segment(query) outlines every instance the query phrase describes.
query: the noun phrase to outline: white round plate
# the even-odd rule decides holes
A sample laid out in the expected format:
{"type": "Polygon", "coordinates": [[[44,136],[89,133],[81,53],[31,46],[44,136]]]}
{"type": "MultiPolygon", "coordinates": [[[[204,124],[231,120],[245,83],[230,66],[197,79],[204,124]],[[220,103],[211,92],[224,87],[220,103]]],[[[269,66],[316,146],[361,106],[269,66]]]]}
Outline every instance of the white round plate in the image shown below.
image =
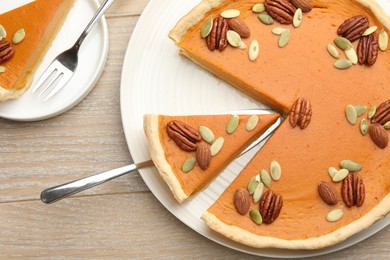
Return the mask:
{"type": "MultiPolygon", "coordinates": [[[[33,86],[17,99],[0,103],[0,117],[21,121],[32,121],[50,118],[60,114],[68,110],[77,104],[88,95],[95,85],[103,71],[108,52],[109,40],[107,25],[104,16],[87,37],[81,47],[79,53],[79,61],[78,66],[74,75],[64,88],[46,102],[43,102],[43,97],[38,97],[38,91],[32,94],[32,88],[47,67],[58,54],[72,46],[91,19],[98,8],[99,4],[97,0],[76,0],[67,18],[35,73],[32,85],[33,86]]],[[[30,0],[10,0],[1,2],[0,14],[32,1],[30,0]]]]}
{"type": "MultiPolygon", "coordinates": [[[[235,110],[262,107],[260,104],[243,94],[186,59],[178,56],[178,49],[167,36],[169,31],[183,15],[199,2],[199,0],[151,0],[139,20],[129,43],[123,66],[121,86],[121,109],[123,126],[129,148],[134,162],[142,162],[150,159],[145,136],[143,130],[143,115],[147,113],[173,114],[209,114],[235,110]]],[[[205,189],[181,205],[176,202],[166,184],[162,181],[154,167],[139,170],[143,179],[155,196],[170,212],[187,225],[199,233],[216,242],[233,249],[255,255],[273,257],[303,257],[316,256],[336,251],[353,245],[372,235],[387,226],[390,222],[389,216],[362,232],[337,245],[320,250],[305,251],[301,250],[258,249],[242,245],[224,237],[209,229],[200,218],[204,211],[214,202],[241,170],[245,164],[255,154],[255,149],[235,161],[205,189]]]]}

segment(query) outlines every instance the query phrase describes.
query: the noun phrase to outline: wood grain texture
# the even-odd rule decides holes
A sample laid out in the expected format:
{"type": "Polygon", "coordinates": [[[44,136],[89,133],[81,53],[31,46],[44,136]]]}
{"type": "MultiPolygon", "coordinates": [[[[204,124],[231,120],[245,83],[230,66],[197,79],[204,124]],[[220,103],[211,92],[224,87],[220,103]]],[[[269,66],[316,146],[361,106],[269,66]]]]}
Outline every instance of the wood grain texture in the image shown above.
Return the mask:
{"type": "MultiPolygon", "coordinates": [[[[39,201],[40,192],[45,188],[99,172],[123,166],[132,162],[126,143],[122,128],[119,100],[119,92],[122,64],[127,45],[140,14],[149,1],[146,0],[117,0],[106,15],[110,37],[110,49],[105,69],[94,90],[79,104],[68,112],[54,118],[38,122],[14,122],[0,118],[0,259],[16,258],[75,259],[85,258],[106,259],[147,259],[151,258],[166,259],[260,259],[221,246],[205,238],[183,224],[164,208],[147,188],[138,173],[130,174],[52,205],[45,205],[39,201]]],[[[390,226],[365,241],[345,250],[318,259],[390,258],[390,226]]]]}

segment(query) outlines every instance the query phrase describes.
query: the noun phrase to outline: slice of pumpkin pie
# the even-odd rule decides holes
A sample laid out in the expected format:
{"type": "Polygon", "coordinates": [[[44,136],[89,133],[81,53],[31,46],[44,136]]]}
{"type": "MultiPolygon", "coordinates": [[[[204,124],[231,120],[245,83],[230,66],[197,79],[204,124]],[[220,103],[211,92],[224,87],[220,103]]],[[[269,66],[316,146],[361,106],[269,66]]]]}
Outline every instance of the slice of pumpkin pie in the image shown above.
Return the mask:
{"type": "Polygon", "coordinates": [[[258,100],[285,114],[289,117],[234,181],[202,217],[210,228],[240,243],[254,247],[269,247],[295,249],[316,249],[334,245],[363,230],[385,216],[390,210],[390,149],[388,145],[390,130],[390,52],[388,44],[388,33],[390,29],[390,18],[374,0],[298,0],[203,0],[179,21],[169,34],[184,56],[258,100]]]}
{"type": "Polygon", "coordinates": [[[264,133],[279,118],[278,114],[232,115],[209,115],[175,116],[149,114],[144,116],[144,128],[148,143],[151,157],[161,177],[167,184],[178,202],[182,202],[205,186],[250,144],[264,133]]]}
{"type": "Polygon", "coordinates": [[[45,54],[57,32],[62,25],[74,1],[74,0],[37,0],[0,15],[0,23],[1,27],[0,31],[0,65],[3,71],[0,75],[0,102],[10,99],[15,99],[30,87],[35,69],[45,54]]]}

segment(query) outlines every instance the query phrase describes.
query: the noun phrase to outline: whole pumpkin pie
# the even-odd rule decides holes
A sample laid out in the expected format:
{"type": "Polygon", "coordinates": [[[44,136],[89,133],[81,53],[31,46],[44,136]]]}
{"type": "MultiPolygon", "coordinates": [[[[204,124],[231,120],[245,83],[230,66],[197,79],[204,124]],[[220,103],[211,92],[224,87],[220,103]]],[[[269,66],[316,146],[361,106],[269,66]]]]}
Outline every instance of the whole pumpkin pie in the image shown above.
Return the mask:
{"type": "Polygon", "coordinates": [[[74,1],[74,0],[37,0],[0,15],[0,25],[5,29],[6,35],[0,42],[0,64],[5,70],[0,76],[0,102],[19,97],[25,91],[30,87],[35,69],[45,54],[57,32],[62,25],[74,1]],[[18,32],[26,35],[15,42],[15,36],[18,32]]]}
{"type": "Polygon", "coordinates": [[[316,1],[298,0],[209,0],[202,1],[173,28],[169,35],[180,49],[180,53],[202,67],[258,100],[289,116],[265,145],[220,197],[204,214],[202,218],[210,228],[238,242],[254,247],[269,247],[295,249],[315,249],[330,246],[340,242],[368,227],[390,212],[390,150],[388,143],[390,120],[390,56],[387,33],[390,29],[390,18],[374,0],[320,0],[316,1]]]}
{"type": "Polygon", "coordinates": [[[144,116],[144,129],[148,141],[151,157],[161,177],[167,184],[178,202],[182,202],[201,189],[206,185],[248,146],[258,138],[272,125],[280,118],[279,114],[230,115],[227,114],[213,115],[172,116],[164,115],[149,114],[144,116]]]}

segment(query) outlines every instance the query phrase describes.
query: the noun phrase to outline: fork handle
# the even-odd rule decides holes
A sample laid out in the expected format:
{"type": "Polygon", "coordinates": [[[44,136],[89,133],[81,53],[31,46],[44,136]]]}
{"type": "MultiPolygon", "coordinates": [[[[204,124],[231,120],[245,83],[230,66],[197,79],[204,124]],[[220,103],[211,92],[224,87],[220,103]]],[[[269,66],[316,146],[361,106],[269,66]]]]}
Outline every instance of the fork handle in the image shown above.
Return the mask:
{"type": "Polygon", "coordinates": [[[47,189],[41,192],[41,199],[43,203],[49,204],[58,201],[62,199],[80,192],[108,181],[123,175],[145,167],[152,166],[153,162],[151,160],[140,163],[128,165],[126,166],[108,171],[83,178],[63,184],[53,187],[47,189]]]}
{"type": "Polygon", "coordinates": [[[115,1],[116,0],[105,0],[101,5],[97,11],[78,39],[75,44],[74,47],[78,49],[79,48],[86,37],[95,25],[97,22],[104,14],[107,10],[115,1]]]}

